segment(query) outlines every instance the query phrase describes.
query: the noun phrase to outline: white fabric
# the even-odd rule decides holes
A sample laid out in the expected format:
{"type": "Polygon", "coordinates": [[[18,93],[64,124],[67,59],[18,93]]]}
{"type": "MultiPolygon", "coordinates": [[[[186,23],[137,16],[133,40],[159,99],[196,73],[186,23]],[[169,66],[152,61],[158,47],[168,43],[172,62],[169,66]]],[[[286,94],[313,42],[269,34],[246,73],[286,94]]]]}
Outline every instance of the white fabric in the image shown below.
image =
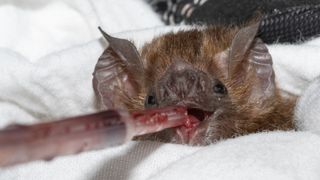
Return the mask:
{"type": "Polygon", "coordinates": [[[0,47],[6,47],[22,54],[31,61],[36,61],[41,57],[47,54],[79,44],[85,43],[95,38],[101,37],[97,27],[100,26],[109,33],[127,31],[163,25],[159,18],[143,0],[0,0],[0,47]]]}
{"type": "Polygon", "coordinates": [[[320,137],[311,133],[293,132],[273,132],[269,133],[261,133],[229,140],[203,148],[190,155],[187,155],[183,158],[168,165],[165,169],[150,176],[152,180],[171,179],[196,180],[194,179],[209,180],[215,179],[220,180],[290,180],[295,179],[302,180],[316,180],[320,178],[320,155],[319,151],[320,145],[320,137]]]}
{"type": "MultiPolygon", "coordinates": [[[[126,3],[140,5],[141,9],[146,7],[141,1],[125,0],[121,2],[115,0],[79,1],[45,1],[27,0],[24,4],[22,0],[17,3],[9,3],[19,1],[0,1],[0,19],[4,19],[6,13],[16,14],[22,21],[14,20],[10,22],[0,21],[2,29],[6,34],[0,33],[0,44],[4,47],[0,51],[0,128],[12,123],[32,123],[40,121],[81,114],[95,111],[93,104],[94,96],[91,84],[91,74],[95,64],[106,45],[100,40],[87,41],[99,36],[96,31],[96,23],[104,21],[103,28],[108,29],[107,22],[120,24],[113,24],[108,31],[115,32],[148,26],[138,19],[134,18],[137,12],[143,12],[137,8],[117,21],[120,12],[104,11],[102,4],[93,9],[85,4],[105,3],[106,7],[116,6],[120,9],[128,8],[126,3]],[[61,21],[62,25],[52,25],[53,31],[42,31],[47,35],[33,34],[34,30],[24,31],[13,26],[29,28],[41,27],[39,31],[47,26],[42,24],[34,25],[29,23],[36,23],[34,13],[49,13],[51,8],[57,8],[66,14],[61,21]],[[57,34],[65,34],[66,38],[61,41],[63,45],[49,40],[57,34]],[[79,20],[72,18],[67,19],[69,10],[75,14],[79,20]],[[126,26],[126,21],[130,21],[133,25],[126,26]],[[13,30],[19,31],[20,33],[9,32],[13,30]],[[44,55],[50,52],[55,52],[49,55],[44,55]],[[36,47],[41,49],[32,49],[36,47]]],[[[52,180],[60,179],[77,180],[133,180],[156,179],[287,179],[320,179],[320,160],[319,117],[319,94],[317,90],[320,84],[319,80],[314,82],[299,101],[296,118],[304,132],[279,132],[259,133],[228,140],[206,147],[191,147],[187,146],[152,142],[131,142],[122,146],[103,150],[84,153],[77,155],[56,158],[50,162],[38,161],[4,169],[0,169],[0,180],[23,180],[27,179],[52,180]]],[[[320,38],[300,45],[275,45],[268,47],[274,59],[274,66],[280,87],[289,92],[300,94],[320,73],[320,38]]],[[[147,30],[121,34],[116,35],[132,39],[140,48],[145,40],[149,40],[154,36],[171,30],[171,28],[154,28],[147,30]]],[[[146,9],[144,18],[156,17],[146,9]]]]}
{"type": "Polygon", "coordinates": [[[296,123],[298,126],[299,130],[305,131],[309,131],[314,133],[320,135],[320,109],[319,111],[320,105],[320,77],[317,78],[317,79],[313,81],[309,87],[308,87],[300,98],[297,105],[296,109],[295,118],[296,123]]]}

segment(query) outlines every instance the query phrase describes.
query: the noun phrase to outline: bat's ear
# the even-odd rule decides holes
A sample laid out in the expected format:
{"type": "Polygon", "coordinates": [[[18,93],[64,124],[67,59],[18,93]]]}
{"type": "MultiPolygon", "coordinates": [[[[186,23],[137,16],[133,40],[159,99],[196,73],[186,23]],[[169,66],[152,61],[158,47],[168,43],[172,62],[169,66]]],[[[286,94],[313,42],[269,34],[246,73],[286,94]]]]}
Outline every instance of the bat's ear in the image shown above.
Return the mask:
{"type": "Polygon", "coordinates": [[[122,98],[135,96],[139,93],[140,89],[139,89],[142,77],[144,72],[140,56],[135,46],[130,41],[123,39],[116,38],[111,36],[106,33],[99,27],[99,29],[108,43],[108,47],[99,58],[94,71],[93,76],[93,85],[98,101],[98,105],[101,110],[119,108],[126,109],[125,105],[122,98]]]}
{"type": "Polygon", "coordinates": [[[257,23],[242,29],[236,34],[232,42],[229,53],[228,66],[228,75],[231,79],[234,84],[240,87],[243,87],[245,84],[250,86],[246,87],[248,88],[241,88],[247,91],[242,93],[251,93],[247,95],[249,103],[253,103],[256,108],[261,108],[266,104],[265,100],[267,100],[274,96],[276,90],[275,85],[275,81],[274,72],[272,66],[272,59],[265,44],[263,43],[261,39],[255,37],[257,33],[259,27],[259,23],[257,23]]]}

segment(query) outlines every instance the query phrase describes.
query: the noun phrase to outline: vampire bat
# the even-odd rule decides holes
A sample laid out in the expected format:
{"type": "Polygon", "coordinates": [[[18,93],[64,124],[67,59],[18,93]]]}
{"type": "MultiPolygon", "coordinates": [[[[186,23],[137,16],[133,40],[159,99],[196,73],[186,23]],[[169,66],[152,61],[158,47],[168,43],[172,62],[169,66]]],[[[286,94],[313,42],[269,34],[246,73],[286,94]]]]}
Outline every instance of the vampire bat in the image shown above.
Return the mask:
{"type": "Polygon", "coordinates": [[[272,58],[265,44],[257,35],[259,23],[253,23],[243,27],[210,27],[180,31],[176,33],[169,33],[156,38],[144,45],[139,52],[131,41],[112,37],[100,29],[109,44],[108,48],[104,51],[97,64],[94,74],[93,84],[97,97],[100,109],[112,109],[119,108],[133,111],[157,107],[176,105],[187,107],[190,114],[198,119],[199,123],[195,126],[187,128],[172,128],[160,132],[137,137],[138,140],[149,140],[196,145],[204,145],[212,143],[218,140],[262,131],[283,130],[295,129],[292,118],[296,97],[284,97],[275,82],[275,76],[272,66],[272,58]]]}
{"type": "Polygon", "coordinates": [[[256,35],[260,23],[256,23],[243,27],[210,27],[170,33],[156,38],[144,45],[140,52],[136,48],[130,41],[109,36],[101,30],[109,45],[99,59],[94,72],[93,84],[100,110],[115,109],[85,116],[69,118],[59,121],[29,126],[12,126],[0,131],[0,166],[7,166],[38,159],[51,159],[56,156],[76,153],[88,150],[112,146],[124,142],[134,136],[136,140],[149,140],[196,145],[206,145],[222,139],[263,131],[295,129],[292,116],[296,97],[283,96],[275,83],[275,76],[272,66],[272,59],[265,44],[256,35]],[[131,111],[131,117],[127,112],[131,111]]]}

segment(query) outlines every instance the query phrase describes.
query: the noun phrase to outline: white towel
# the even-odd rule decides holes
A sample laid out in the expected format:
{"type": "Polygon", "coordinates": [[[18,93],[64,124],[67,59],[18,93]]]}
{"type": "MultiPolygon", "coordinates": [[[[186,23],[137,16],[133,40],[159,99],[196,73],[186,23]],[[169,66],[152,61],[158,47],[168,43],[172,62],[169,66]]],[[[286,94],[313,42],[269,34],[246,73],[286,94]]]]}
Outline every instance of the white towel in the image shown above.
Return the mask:
{"type": "Polygon", "coordinates": [[[298,126],[299,130],[304,131],[309,131],[314,133],[318,135],[320,135],[320,77],[317,78],[317,79],[312,82],[299,99],[298,103],[296,107],[295,119],[296,123],[298,126]]]}
{"type": "Polygon", "coordinates": [[[151,7],[142,0],[75,0],[73,1],[67,0],[0,0],[0,47],[5,47],[18,52],[33,62],[37,61],[41,57],[47,54],[90,41],[100,36],[97,26],[103,27],[109,33],[114,33],[164,25],[163,24],[157,14],[152,11],[151,7]]]}

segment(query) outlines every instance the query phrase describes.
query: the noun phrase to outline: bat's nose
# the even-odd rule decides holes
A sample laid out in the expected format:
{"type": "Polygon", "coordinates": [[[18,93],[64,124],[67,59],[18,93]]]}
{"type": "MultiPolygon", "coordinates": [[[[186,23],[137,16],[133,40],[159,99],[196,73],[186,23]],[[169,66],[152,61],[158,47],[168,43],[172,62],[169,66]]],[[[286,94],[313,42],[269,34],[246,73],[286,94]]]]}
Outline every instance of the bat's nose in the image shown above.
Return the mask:
{"type": "Polygon", "coordinates": [[[192,93],[192,89],[195,85],[197,81],[198,77],[197,73],[192,70],[188,69],[186,70],[184,70],[173,73],[171,73],[167,83],[168,88],[173,92],[170,93],[176,93],[174,94],[181,98],[185,98],[193,95],[192,93]]]}
{"type": "Polygon", "coordinates": [[[196,69],[191,65],[185,62],[181,61],[176,61],[178,62],[173,63],[170,67],[166,73],[166,77],[163,83],[161,88],[162,90],[162,98],[166,98],[165,95],[168,98],[179,100],[190,99],[190,98],[199,97],[197,94],[205,91],[206,86],[206,82],[205,78],[206,78],[203,72],[196,69]]]}

